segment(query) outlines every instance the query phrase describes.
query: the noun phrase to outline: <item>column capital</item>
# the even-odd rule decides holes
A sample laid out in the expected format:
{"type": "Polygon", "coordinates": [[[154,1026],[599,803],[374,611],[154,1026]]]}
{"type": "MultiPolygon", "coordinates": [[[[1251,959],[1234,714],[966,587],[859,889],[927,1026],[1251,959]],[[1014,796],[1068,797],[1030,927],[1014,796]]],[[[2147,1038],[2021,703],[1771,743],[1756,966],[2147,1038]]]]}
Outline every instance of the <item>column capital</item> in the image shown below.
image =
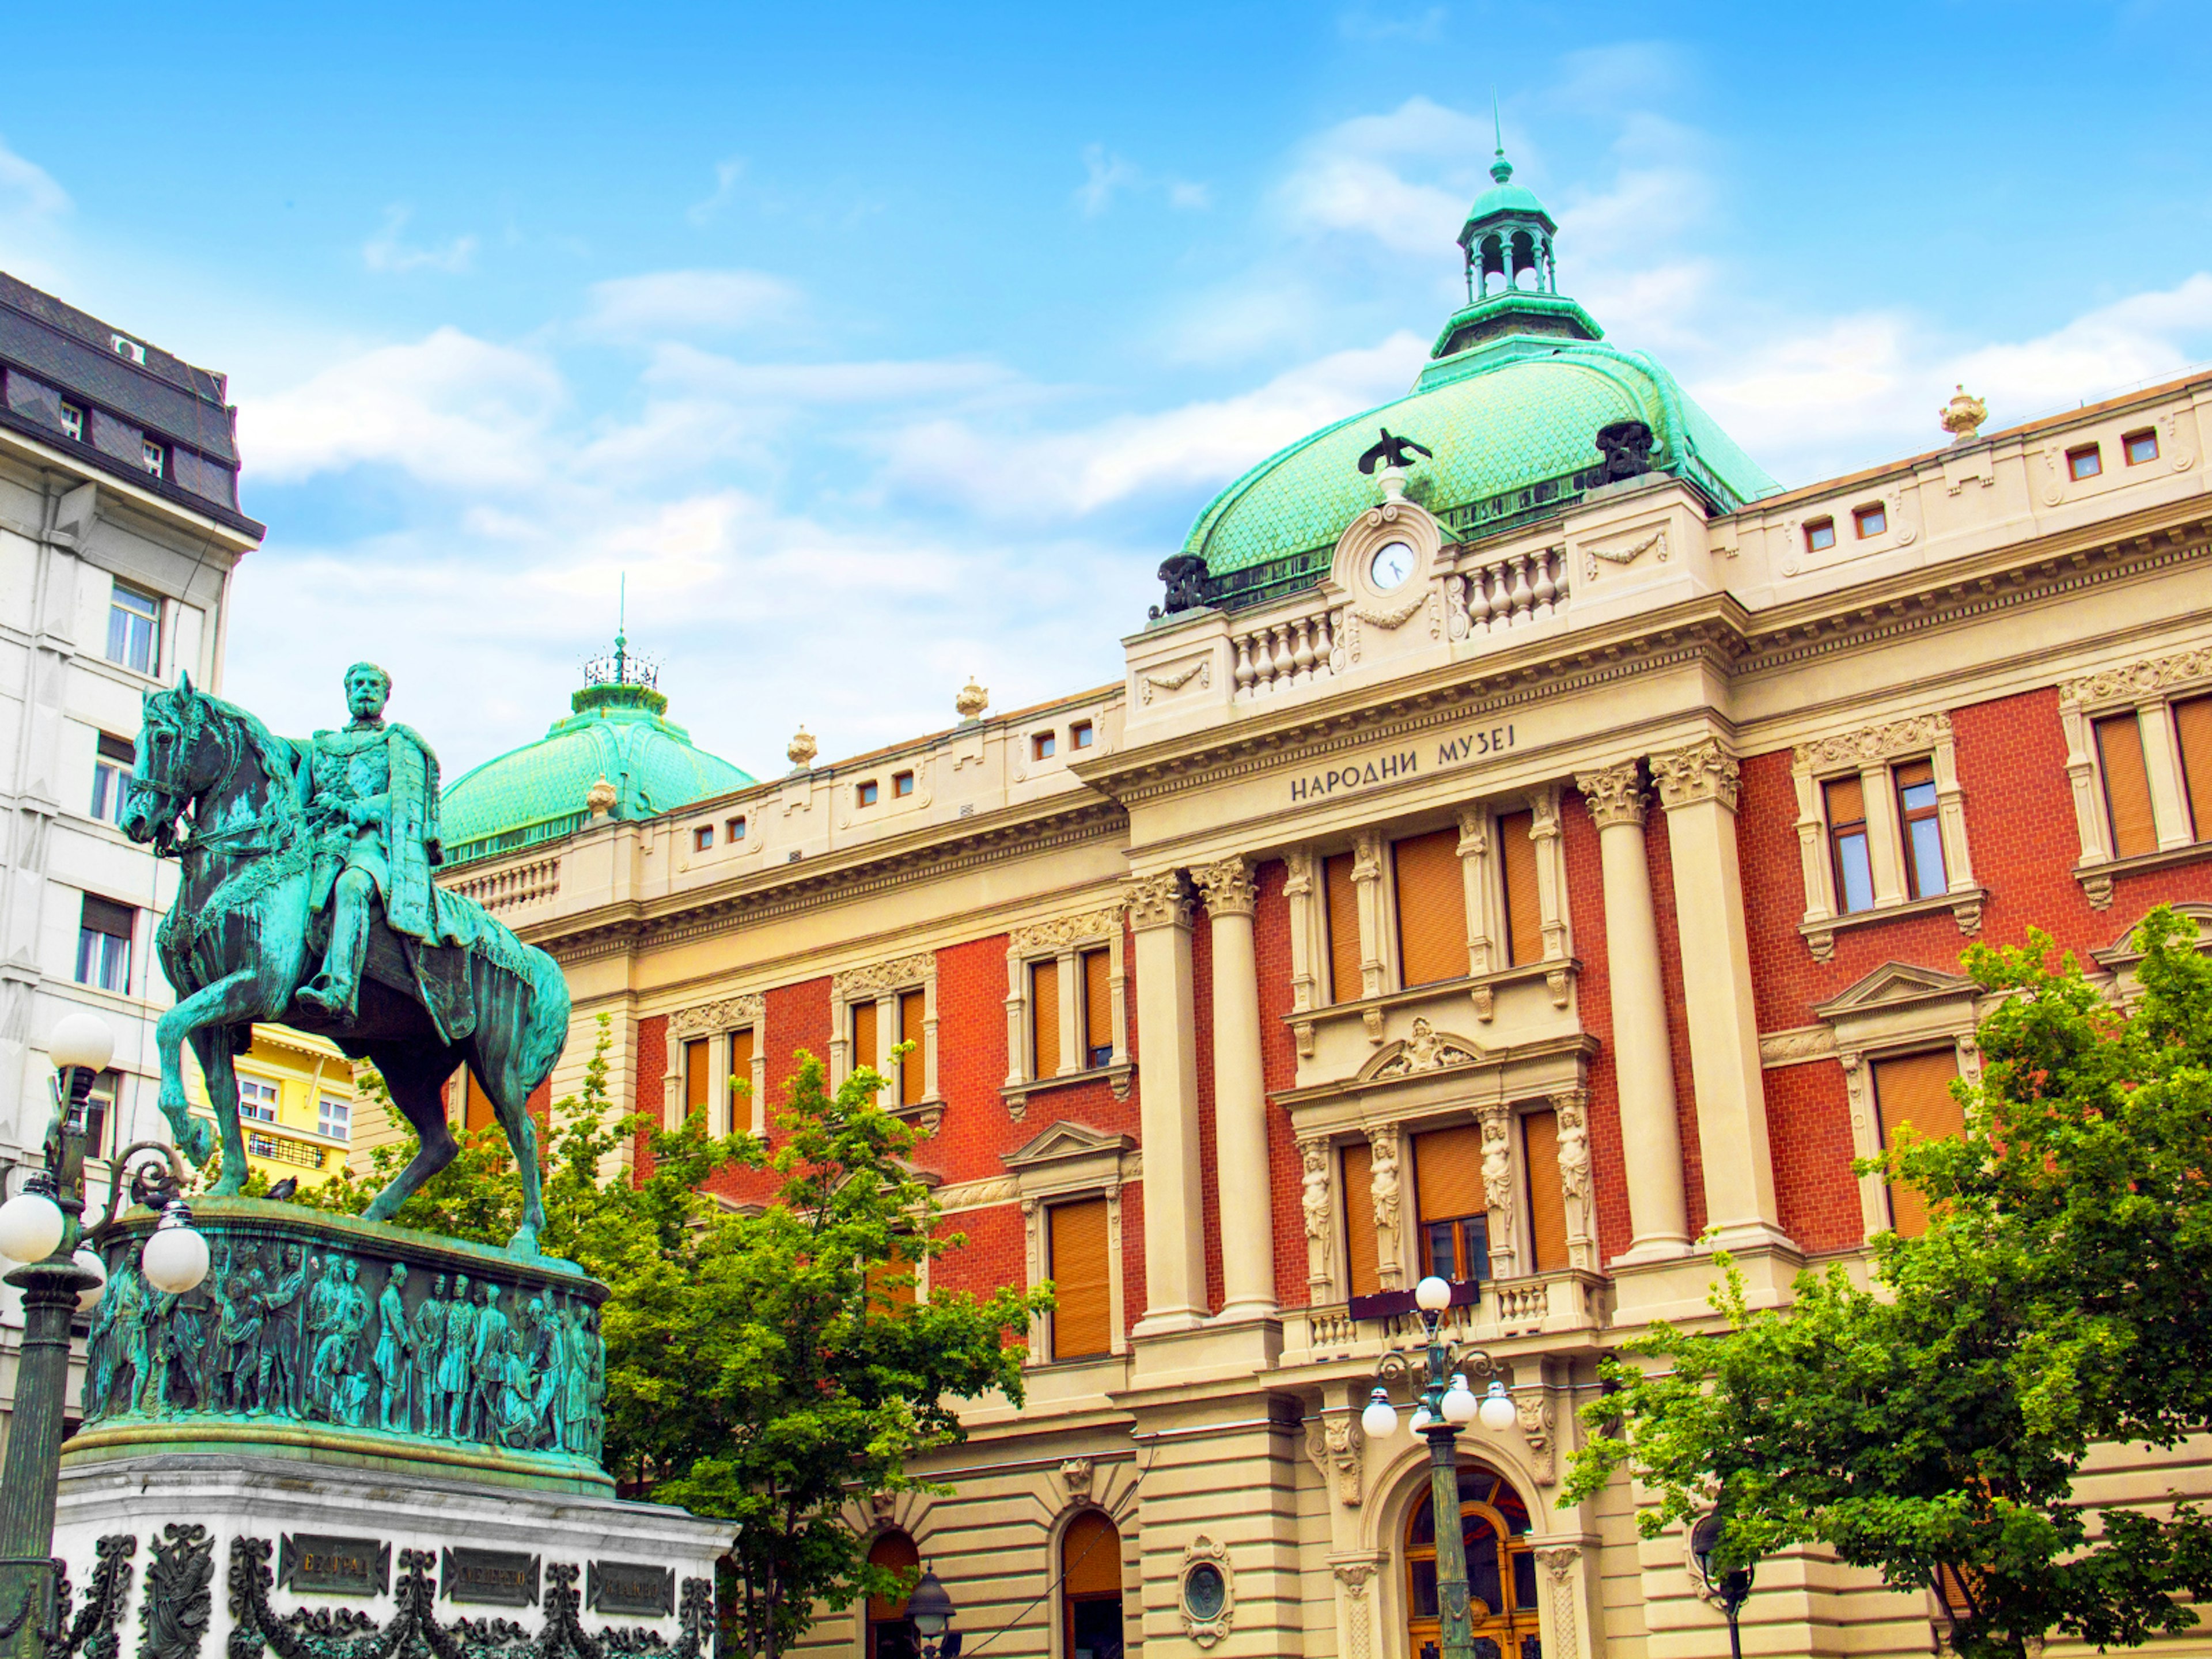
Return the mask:
{"type": "Polygon", "coordinates": [[[1707,738],[1680,750],[1655,754],[1649,757],[1662,805],[1669,811],[1699,802],[1717,799],[1733,813],[1737,805],[1740,763],[1723,750],[1717,739],[1707,738]]]}
{"type": "Polygon", "coordinates": [[[1251,866],[1241,854],[1218,862],[1191,867],[1189,876],[1202,893],[1208,913],[1214,915],[1236,915],[1249,916],[1254,913],[1257,888],[1251,866]]]}
{"type": "Polygon", "coordinates": [[[1130,878],[1126,888],[1131,926],[1134,931],[1141,932],[1172,927],[1188,931],[1191,925],[1191,900],[1181,871],[1171,870],[1148,876],[1130,878]]]}
{"type": "Polygon", "coordinates": [[[1601,830],[1623,824],[1640,827],[1645,823],[1646,799],[1637,760],[1632,759],[1611,767],[1575,775],[1576,787],[1583,795],[1594,821],[1601,830]]]}

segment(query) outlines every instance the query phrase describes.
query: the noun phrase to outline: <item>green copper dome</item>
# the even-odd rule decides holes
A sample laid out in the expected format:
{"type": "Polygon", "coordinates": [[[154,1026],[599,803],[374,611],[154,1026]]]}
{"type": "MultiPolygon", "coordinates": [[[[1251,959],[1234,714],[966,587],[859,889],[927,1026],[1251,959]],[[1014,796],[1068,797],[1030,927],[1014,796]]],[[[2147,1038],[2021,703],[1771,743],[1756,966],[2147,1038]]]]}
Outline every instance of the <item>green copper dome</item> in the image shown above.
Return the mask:
{"type": "Polygon", "coordinates": [[[756,781],[742,769],[693,746],[686,730],[665,718],[666,698],[646,684],[619,680],[587,685],[572,695],[572,715],[555,722],[543,738],[484,763],[447,786],[442,796],[442,836],[447,864],[464,862],[568,834],[590,821],[589,794],[603,778],[616,793],[608,815],[616,819],[644,819],[748,786],[756,781]]]}
{"type": "Polygon", "coordinates": [[[1384,429],[1434,452],[1409,466],[1405,493],[1440,519],[1453,538],[1470,542],[1564,510],[1599,479],[1603,459],[1594,442],[1599,428],[1621,421],[1642,421],[1654,434],[1650,465],[1692,483],[1723,513],[1779,490],[1780,484],[1749,458],[1650,356],[1611,344],[1582,307],[1557,291],[1550,261],[1553,222],[1531,191],[1512,183],[1502,154],[1462,234],[1470,301],[1449,319],[1408,394],[1312,434],[1266,459],[1223,491],[1198,517],[1182,552],[1204,561],[1206,602],[1233,607],[1261,602],[1319,580],[1346,525],[1383,498],[1379,479],[1358,470],[1358,460],[1384,429]]]}

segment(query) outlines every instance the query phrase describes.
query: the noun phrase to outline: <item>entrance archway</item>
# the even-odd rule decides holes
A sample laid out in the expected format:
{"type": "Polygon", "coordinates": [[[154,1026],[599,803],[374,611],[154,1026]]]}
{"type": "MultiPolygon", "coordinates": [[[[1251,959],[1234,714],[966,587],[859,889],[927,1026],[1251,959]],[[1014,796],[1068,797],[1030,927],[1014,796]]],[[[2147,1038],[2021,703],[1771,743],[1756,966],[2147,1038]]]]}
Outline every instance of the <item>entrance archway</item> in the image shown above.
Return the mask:
{"type": "MultiPolygon", "coordinates": [[[[918,1659],[920,1650],[912,1621],[907,1617],[907,1600],[871,1596],[866,1604],[865,1659],[918,1659]]],[[[902,1531],[888,1531],[877,1539],[869,1550],[869,1564],[910,1574],[919,1566],[919,1554],[913,1539],[902,1531]]]]}
{"type": "Polygon", "coordinates": [[[1103,1513],[1094,1510],[1081,1513],[1068,1524],[1060,1544],[1065,1659],[1121,1659],[1123,1639],[1121,1542],[1117,1528],[1103,1513]]]}
{"type": "MultiPolygon", "coordinates": [[[[1528,1507],[1508,1480],[1484,1465],[1462,1462],[1458,1471],[1460,1522],[1467,1562],[1476,1659],[1541,1659],[1536,1574],[1528,1507]]],[[[1442,1651],[1436,1559],[1435,1506],[1425,1482],[1408,1516],[1404,1540],[1410,1659],[1438,1659],[1442,1651]]]]}

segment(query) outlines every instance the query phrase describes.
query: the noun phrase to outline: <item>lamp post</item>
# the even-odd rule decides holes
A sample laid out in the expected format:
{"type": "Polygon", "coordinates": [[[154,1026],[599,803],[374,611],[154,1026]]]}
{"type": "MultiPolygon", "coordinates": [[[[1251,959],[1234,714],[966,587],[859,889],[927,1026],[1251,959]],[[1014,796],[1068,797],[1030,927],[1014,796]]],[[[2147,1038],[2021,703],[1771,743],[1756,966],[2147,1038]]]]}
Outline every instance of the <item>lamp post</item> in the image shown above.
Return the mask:
{"type": "Polygon", "coordinates": [[[104,1285],[98,1253],[117,1225],[118,1199],[125,1170],[143,1153],[160,1154],[161,1163],[139,1166],[132,1197],[161,1210],[161,1219],[143,1253],[142,1271],[155,1289],[181,1293],[198,1285],[207,1271],[210,1254],[180,1198],[184,1169],[173,1148],[156,1140],[133,1143],[113,1158],[107,1204],[95,1224],[84,1228],[82,1111],[94,1081],[112,1054],[112,1036],[104,1022],[79,1012],[62,1020],[48,1045],[55,1066],[54,1110],[43,1143],[43,1164],[0,1209],[0,1252],[21,1262],[4,1279],[22,1291],[24,1325],[4,1465],[0,1468],[0,1626],[16,1624],[14,1652],[38,1656],[56,1636],[53,1597],[59,1568],[52,1553],[70,1354],[70,1327],[82,1299],[104,1285]]]}
{"type": "Polygon", "coordinates": [[[960,1650],[960,1637],[951,1630],[955,1607],[948,1593],[933,1571],[926,1571],[907,1600],[907,1613],[921,1643],[923,1659],[957,1659],[960,1650]]]}
{"type": "Polygon", "coordinates": [[[1376,1369],[1376,1382],[1360,1421],[1370,1438],[1386,1438],[1397,1429],[1397,1413],[1389,1398],[1387,1382],[1403,1376],[1416,1395],[1413,1427],[1429,1440],[1443,1659],[1474,1659],[1464,1545],[1460,1520],[1455,1442],[1461,1429],[1476,1420],[1494,1431],[1504,1430],[1516,1421],[1516,1409],[1502,1382],[1493,1376],[1480,1401],[1467,1385],[1466,1370],[1492,1371],[1495,1366],[1486,1352],[1443,1340],[1439,1334],[1442,1315],[1450,1304],[1451,1286],[1433,1274],[1419,1281],[1414,1296],[1425,1330],[1425,1379],[1418,1375],[1404,1354],[1386,1354],[1376,1369]]]}
{"type": "Polygon", "coordinates": [[[1726,1525],[1729,1496],[1724,1482],[1715,1508],[1697,1522],[1691,1534],[1691,1547],[1708,1595],[1720,1605],[1729,1625],[1732,1659],[1741,1659],[1738,1616],[1753,1588],[1753,1571],[1750,1565],[1720,1571],[1716,1577],[1716,1559],[1726,1525]]]}

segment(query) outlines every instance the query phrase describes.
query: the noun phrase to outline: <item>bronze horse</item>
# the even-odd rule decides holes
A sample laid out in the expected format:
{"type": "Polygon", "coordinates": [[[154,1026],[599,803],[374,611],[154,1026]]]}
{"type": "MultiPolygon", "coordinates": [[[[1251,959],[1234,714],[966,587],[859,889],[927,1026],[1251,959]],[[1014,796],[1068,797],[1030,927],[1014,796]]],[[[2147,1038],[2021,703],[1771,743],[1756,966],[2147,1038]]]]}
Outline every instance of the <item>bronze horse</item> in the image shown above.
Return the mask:
{"type": "Polygon", "coordinates": [[[492,1103],[514,1153],[523,1195],[522,1222],[508,1244],[510,1255],[534,1256],[544,1219],[536,1133],[526,1102],[551,1073],[565,1042],[571,1003],[559,965],[458,895],[439,893],[439,907],[463,907],[476,1024],[466,1037],[447,1042],[422,1000],[410,950],[379,918],[372,928],[356,1016],[343,1021],[296,997],[319,963],[326,921],[311,914],[308,889],[314,838],[305,812],[309,784],[304,746],[275,737],[247,711],[193,690],[187,677],[176,690],[146,694],[143,729],[122,827],[131,838],[179,860],[182,885],[156,939],[161,965],[179,999],[156,1026],[162,1079],[159,1103],[181,1150],[200,1165],[212,1152],[206,1123],[189,1116],[181,1068],[181,1043],[192,1042],[219,1124],[222,1164],[214,1195],[237,1193],[247,1172],[232,1056],[249,1046],[253,1021],[276,1022],[330,1037],[349,1057],[373,1061],[421,1142],[416,1155],[368,1206],[368,1219],[386,1220],[456,1152],[441,1100],[444,1083],[465,1061],[492,1103]]]}

